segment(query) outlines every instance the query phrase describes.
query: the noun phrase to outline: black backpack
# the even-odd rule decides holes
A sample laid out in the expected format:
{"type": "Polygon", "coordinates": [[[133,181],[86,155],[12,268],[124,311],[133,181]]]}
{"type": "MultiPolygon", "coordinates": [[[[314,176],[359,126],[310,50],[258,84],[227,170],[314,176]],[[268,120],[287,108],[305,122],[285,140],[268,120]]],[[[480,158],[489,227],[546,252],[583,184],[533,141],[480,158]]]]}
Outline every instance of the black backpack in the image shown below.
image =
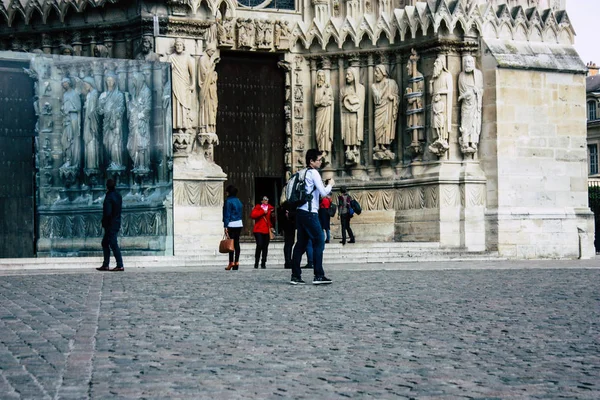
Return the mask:
{"type": "Polygon", "coordinates": [[[288,210],[295,210],[308,202],[309,204],[309,211],[311,207],[312,193],[306,193],[305,177],[308,169],[304,168],[293,175],[288,181],[285,186],[280,200],[283,207],[288,210]]]}
{"type": "Polygon", "coordinates": [[[337,209],[337,208],[336,204],[332,202],[329,207],[328,212],[330,217],[334,217],[336,213],[337,209]]]}
{"type": "Polygon", "coordinates": [[[353,198],[352,199],[350,202],[350,206],[354,212],[355,213],[358,215],[359,215],[362,213],[362,209],[358,201],[353,198]]]}

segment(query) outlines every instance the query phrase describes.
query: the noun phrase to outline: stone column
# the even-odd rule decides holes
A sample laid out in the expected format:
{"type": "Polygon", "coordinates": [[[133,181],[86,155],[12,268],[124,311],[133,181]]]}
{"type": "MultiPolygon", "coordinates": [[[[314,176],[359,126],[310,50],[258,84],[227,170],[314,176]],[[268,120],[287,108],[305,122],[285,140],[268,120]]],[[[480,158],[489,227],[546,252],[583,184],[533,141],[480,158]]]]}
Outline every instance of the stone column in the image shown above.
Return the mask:
{"type": "Polygon", "coordinates": [[[367,95],[365,100],[367,107],[366,111],[368,116],[368,129],[365,130],[365,135],[364,139],[367,147],[366,157],[365,160],[369,175],[372,176],[375,171],[375,168],[373,164],[373,159],[372,150],[375,146],[374,139],[374,109],[373,98],[371,88],[374,81],[374,67],[375,63],[374,56],[371,52],[367,59],[367,82],[364,84],[366,89],[367,95]]]}

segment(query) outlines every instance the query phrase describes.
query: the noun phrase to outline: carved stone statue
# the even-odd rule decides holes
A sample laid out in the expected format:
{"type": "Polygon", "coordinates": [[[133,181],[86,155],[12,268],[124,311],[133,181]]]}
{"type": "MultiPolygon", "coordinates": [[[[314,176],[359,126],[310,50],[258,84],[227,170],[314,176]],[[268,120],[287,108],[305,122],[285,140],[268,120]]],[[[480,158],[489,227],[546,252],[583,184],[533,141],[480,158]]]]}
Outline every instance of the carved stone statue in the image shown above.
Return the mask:
{"type": "Polygon", "coordinates": [[[109,56],[109,52],[107,47],[103,45],[96,45],[93,51],[94,57],[99,58],[108,58],[109,56]]]}
{"type": "Polygon", "coordinates": [[[218,42],[220,46],[227,47],[232,47],[234,44],[234,40],[233,19],[231,18],[226,18],[222,19],[217,19],[217,32],[218,42]]]}
{"type": "MultiPolygon", "coordinates": [[[[172,90],[171,81],[169,70],[165,69],[163,73],[164,77],[163,79],[165,83],[163,88],[162,103],[162,107],[164,115],[164,138],[168,138],[171,136],[173,128],[172,124],[173,122],[171,110],[172,95],[171,97],[172,90]]],[[[167,157],[171,157],[173,153],[173,143],[165,143],[165,154],[167,157]]]]}
{"type": "Polygon", "coordinates": [[[152,39],[149,37],[144,37],[142,40],[139,51],[134,59],[139,60],[151,61],[154,62],[159,61],[159,55],[152,51],[153,49],[152,39]]]}
{"type": "Polygon", "coordinates": [[[319,150],[323,151],[324,159],[330,154],[333,140],[333,114],[334,110],[333,103],[333,92],[331,86],[327,80],[325,71],[319,70],[317,73],[317,78],[314,97],[314,105],[316,109],[315,120],[315,128],[316,140],[319,150]]]}
{"type": "Polygon", "coordinates": [[[247,47],[251,48],[254,46],[256,33],[255,25],[252,19],[237,19],[238,35],[238,47],[247,47]]]}
{"type": "Polygon", "coordinates": [[[100,118],[98,112],[98,105],[99,94],[96,88],[96,84],[93,78],[86,76],[83,80],[83,87],[85,95],[84,112],[83,137],[84,143],[84,166],[86,174],[90,174],[100,169],[100,155],[99,138],[100,118]]]}
{"type": "Polygon", "coordinates": [[[291,33],[291,29],[289,25],[289,21],[284,21],[280,20],[275,23],[274,30],[274,45],[277,49],[282,50],[289,49],[291,33]]]}
{"type": "Polygon", "coordinates": [[[442,155],[449,149],[449,134],[451,130],[452,116],[453,83],[451,74],[447,70],[444,56],[440,55],[434,62],[433,73],[430,83],[430,91],[432,98],[430,127],[432,127],[434,141],[429,147],[430,151],[438,156],[442,155]]]}
{"type": "Polygon", "coordinates": [[[346,85],[340,90],[341,127],[342,137],[345,148],[346,165],[353,165],[360,162],[360,152],[359,150],[363,140],[364,134],[363,126],[364,122],[365,96],[365,87],[359,81],[359,72],[358,68],[350,67],[346,73],[346,85]]]}
{"type": "Polygon", "coordinates": [[[192,95],[194,90],[195,80],[194,65],[192,59],[185,51],[185,47],[184,43],[181,39],[177,38],[174,43],[174,53],[169,55],[167,61],[171,63],[172,67],[173,111],[173,128],[178,130],[191,128],[193,123],[191,111],[192,109],[192,95]]]}
{"type": "Polygon", "coordinates": [[[408,147],[415,158],[424,152],[420,142],[425,141],[424,132],[424,115],[423,103],[424,81],[423,74],[417,68],[417,64],[419,56],[413,48],[409,61],[406,66],[408,79],[408,85],[405,91],[404,97],[407,104],[406,114],[407,120],[407,130],[410,134],[411,138],[411,142],[408,147]]]}
{"type": "Polygon", "coordinates": [[[79,169],[81,162],[81,118],[82,106],[80,94],[74,90],[72,82],[70,78],[63,78],[62,85],[64,90],[62,107],[61,109],[64,117],[63,124],[64,128],[61,140],[61,144],[64,151],[65,162],[63,167],[71,167],[79,169]]]}
{"type": "Polygon", "coordinates": [[[380,64],[375,67],[375,83],[372,84],[372,93],[375,106],[374,115],[374,126],[376,147],[374,149],[374,159],[381,160],[390,160],[396,156],[390,151],[390,144],[395,138],[397,117],[399,102],[399,98],[398,87],[395,81],[389,78],[387,69],[385,65],[380,64]]]}
{"type": "Polygon", "coordinates": [[[152,104],[151,92],[146,84],[144,75],[138,72],[133,75],[133,92],[127,102],[129,119],[129,135],[127,143],[127,149],[134,166],[133,172],[139,174],[144,174],[149,171],[150,159],[150,119],[152,104]]]}
{"type": "Polygon", "coordinates": [[[117,88],[117,76],[113,73],[107,73],[105,78],[106,84],[106,91],[100,95],[98,113],[103,116],[103,143],[108,154],[108,170],[124,170],[122,154],[123,136],[123,117],[125,110],[125,99],[123,93],[117,88]]]}
{"type": "Polygon", "coordinates": [[[481,71],[475,68],[475,61],[472,56],[468,55],[463,58],[463,72],[459,73],[458,82],[459,95],[458,101],[461,105],[460,131],[461,135],[459,142],[460,142],[462,152],[466,154],[474,154],[477,150],[481,131],[482,119],[482,100],[484,88],[483,83],[483,77],[481,71]]]}
{"type": "Polygon", "coordinates": [[[62,44],[59,46],[60,54],[63,55],[70,56],[74,56],[75,54],[74,48],[70,45],[66,44],[62,44]]]}
{"type": "Polygon", "coordinates": [[[209,45],[200,59],[198,63],[199,108],[198,125],[200,133],[216,133],[216,120],[218,104],[217,91],[217,73],[215,70],[216,64],[220,61],[216,54],[216,49],[214,45],[209,45]]]}

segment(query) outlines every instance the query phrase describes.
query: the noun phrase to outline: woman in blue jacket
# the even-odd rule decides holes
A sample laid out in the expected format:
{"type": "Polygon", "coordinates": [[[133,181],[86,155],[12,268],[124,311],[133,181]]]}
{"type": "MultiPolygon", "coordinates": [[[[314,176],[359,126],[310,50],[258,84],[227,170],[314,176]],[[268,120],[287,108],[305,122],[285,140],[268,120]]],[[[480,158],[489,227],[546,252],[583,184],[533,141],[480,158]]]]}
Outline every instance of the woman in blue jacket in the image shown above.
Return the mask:
{"type": "Polygon", "coordinates": [[[225,270],[238,270],[239,266],[240,250],[240,235],[243,227],[242,218],[242,203],[237,197],[238,189],[231,185],[229,185],[225,190],[227,197],[224,203],[223,210],[224,233],[230,238],[234,240],[234,246],[235,252],[229,252],[229,263],[225,270]]]}

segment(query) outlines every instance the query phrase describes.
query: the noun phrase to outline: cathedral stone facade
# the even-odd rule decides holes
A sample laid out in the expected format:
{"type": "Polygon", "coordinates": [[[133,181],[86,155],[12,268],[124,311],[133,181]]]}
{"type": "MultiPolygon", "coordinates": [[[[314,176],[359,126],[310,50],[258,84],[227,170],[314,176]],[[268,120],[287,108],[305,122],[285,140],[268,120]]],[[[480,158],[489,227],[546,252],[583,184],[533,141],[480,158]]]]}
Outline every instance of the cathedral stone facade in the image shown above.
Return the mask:
{"type": "Polygon", "coordinates": [[[565,9],[565,0],[346,0],[281,1],[181,0],[131,2],[122,0],[39,2],[35,0],[3,0],[0,4],[0,49],[4,50],[170,62],[172,70],[172,108],[174,216],[175,252],[199,246],[215,247],[221,233],[222,188],[225,180],[245,188],[244,203],[250,204],[268,188],[260,176],[272,178],[276,194],[284,180],[304,165],[304,152],[314,146],[324,151],[327,164],[321,173],[347,188],[363,207],[363,214],[352,221],[356,235],[363,240],[437,242],[443,247],[479,251],[495,251],[508,258],[588,258],[594,255],[594,221],[587,203],[585,84],[586,68],[572,46],[575,34],[565,9]],[[266,60],[276,66],[273,80],[258,80],[262,70],[252,60],[266,60]],[[254,131],[240,138],[231,120],[256,127],[254,131]],[[253,154],[275,158],[259,169],[253,154]],[[274,85],[273,98],[254,88],[274,85]],[[236,73],[235,64],[247,63],[236,73]]]}

